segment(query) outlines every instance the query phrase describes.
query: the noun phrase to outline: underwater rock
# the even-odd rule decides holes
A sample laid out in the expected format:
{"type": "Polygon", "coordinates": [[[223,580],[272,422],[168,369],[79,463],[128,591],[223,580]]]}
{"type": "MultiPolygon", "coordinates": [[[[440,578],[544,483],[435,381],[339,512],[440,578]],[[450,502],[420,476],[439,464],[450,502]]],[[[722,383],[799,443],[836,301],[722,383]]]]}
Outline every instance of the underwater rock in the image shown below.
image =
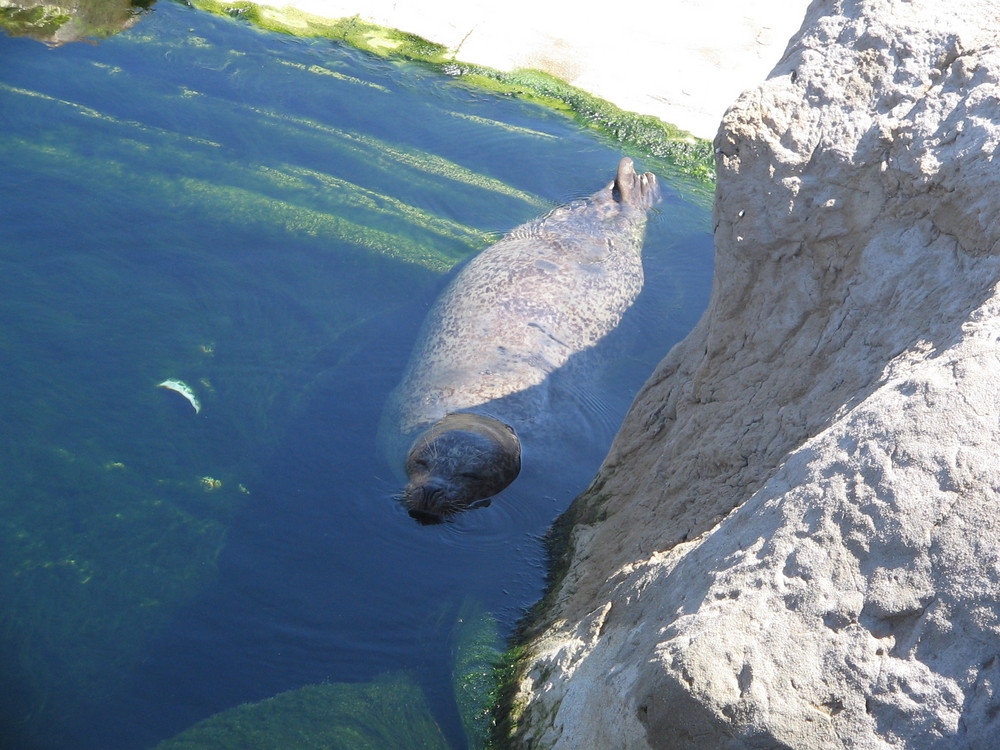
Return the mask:
{"type": "Polygon", "coordinates": [[[496,618],[473,600],[467,599],[460,608],[451,641],[455,659],[452,668],[455,700],[466,737],[467,750],[482,750],[488,746],[491,734],[493,717],[491,711],[497,686],[495,672],[503,658],[504,641],[500,634],[496,618]]]}
{"type": "MultiPolygon", "coordinates": [[[[429,704],[414,675],[402,672],[385,675],[369,683],[340,683],[309,685],[251,704],[238,706],[208,717],[174,737],[158,744],[155,750],[248,750],[389,750],[447,750],[451,747],[438,725],[429,704]]],[[[475,602],[467,599],[461,606],[452,631],[454,696],[469,750],[479,750],[486,747],[492,717],[489,711],[494,687],[493,668],[500,658],[502,643],[494,617],[475,602]]]]}
{"type": "Polygon", "coordinates": [[[664,359],[640,392],[594,484],[569,510],[557,583],[530,626],[516,694],[506,708],[513,747],[746,748],[985,748],[1000,736],[1000,463],[1000,291],[1000,176],[994,159],[1000,138],[1000,1],[818,0],[767,82],[744,94],[726,114],[716,141],[719,178],[715,209],[717,261],[711,305],[693,332],[664,359]]]}
{"type": "Polygon", "coordinates": [[[176,736],[157,745],[155,750],[248,750],[376,750],[418,748],[429,750],[446,750],[449,746],[432,717],[429,706],[419,686],[406,674],[385,677],[372,683],[354,684],[341,683],[312,685],[288,691],[256,703],[241,705],[207,718],[176,736]]]}
{"type": "Polygon", "coordinates": [[[6,0],[0,4],[0,26],[10,36],[24,36],[35,39],[53,47],[73,42],[106,38],[131,28],[152,8],[156,0],[6,0]]]}

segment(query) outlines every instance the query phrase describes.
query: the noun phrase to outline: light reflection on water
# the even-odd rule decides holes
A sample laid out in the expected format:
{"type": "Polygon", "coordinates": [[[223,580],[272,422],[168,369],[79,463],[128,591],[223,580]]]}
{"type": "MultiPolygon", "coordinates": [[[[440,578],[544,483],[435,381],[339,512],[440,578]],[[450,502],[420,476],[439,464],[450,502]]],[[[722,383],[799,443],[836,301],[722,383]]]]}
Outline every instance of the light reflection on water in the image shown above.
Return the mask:
{"type": "MultiPolygon", "coordinates": [[[[0,39],[0,188],[5,216],[0,242],[0,347],[8,396],[0,402],[0,422],[6,427],[0,466],[8,481],[0,496],[0,580],[7,615],[0,630],[0,694],[19,695],[0,720],[36,738],[40,747],[147,748],[217,711],[307,684],[368,681],[398,669],[414,671],[450,741],[461,742],[451,691],[449,636],[462,603],[473,599],[496,616],[504,634],[541,592],[544,579],[543,533],[553,518],[586,486],[635,390],[662,355],[692,327],[707,300],[712,265],[707,209],[670,190],[650,223],[645,248],[647,287],[613,339],[614,363],[597,389],[580,395],[596,412],[589,455],[566,451],[552,466],[528,461],[520,479],[491,504],[439,527],[418,527],[391,498],[399,488],[391,470],[376,459],[375,434],[384,399],[401,375],[421,320],[445,280],[442,271],[505,231],[566,200],[594,192],[611,178],[620,155],[616,146],[550,112],[473,90],[428,68],[380,60],[327,43],[287,39],[173,4],[158,7],[131,31],[99,44],[48,49],[25,39],[0,39]],[[203,413],[177,408],[156,385],[172,376],[198,390],[203,413]]],[[[639,158],[640,164],[670,181],[668,165],[639,158]]]]}

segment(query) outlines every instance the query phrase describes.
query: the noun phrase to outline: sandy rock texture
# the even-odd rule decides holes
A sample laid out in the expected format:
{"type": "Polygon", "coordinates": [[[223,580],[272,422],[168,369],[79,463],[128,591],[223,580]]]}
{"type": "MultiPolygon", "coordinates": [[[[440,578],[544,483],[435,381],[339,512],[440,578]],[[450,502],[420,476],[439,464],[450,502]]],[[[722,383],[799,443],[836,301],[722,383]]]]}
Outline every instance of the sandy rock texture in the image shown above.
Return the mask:
{"type": "Polygon", "coordinates": [[[571,529],[559,579],[531,628],[514,713],[513,747],[722,749],[727,748],[976,749],[1000,745],[1000,202],[1000,0],[816,0],[768,81],[743,94],[725,116],[717,139],[716,274],[710,307],[694,331],[665,358],[639,394],[596,481],[570,510],[571,529]]]}
{"type": "Polygon", "coordinates": [[[615,6],[580,3],[573,0],[507,0],[498,3],[479,0],[365,0],[260,0],[262,4],[280,7],[290,6],[328,18],[360,17],[377,24],[416,34],[451,49],[457,60],[505,71],[526,68],[542,70],[631,112],[653,115],[705,139],[713,138],[724,110],[744,89],[755,85],[765,76],[800,23],[808,0],[640,0],[615,6]]]}

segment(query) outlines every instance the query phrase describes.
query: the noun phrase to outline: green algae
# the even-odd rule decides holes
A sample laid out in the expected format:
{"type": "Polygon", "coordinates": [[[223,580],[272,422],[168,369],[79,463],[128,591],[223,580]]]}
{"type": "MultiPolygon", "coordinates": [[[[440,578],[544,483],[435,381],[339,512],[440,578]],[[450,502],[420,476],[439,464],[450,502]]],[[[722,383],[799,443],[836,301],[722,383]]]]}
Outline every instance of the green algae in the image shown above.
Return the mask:
{"type": "Polygon", "coordinates": [[[6,484],[0,499],[0,597],[6,614],[0,621],[0,658],[6,667],[0,674],[0,690],[6,697],[0,719],[9,730],[25,729],[28,736],[33,735],[32,722],[46,716],[46,732],[57,732],[78,716],[72,706],[101,701],[142,653],[149,633],[158,629],[177,607],[192,599],[215,577],[215,565],[231,514],[238,505],[239,481],[222,480],[209,499],[199,477],[149,473],[95,449],[88,455],[57,446],[21,447],[0,456],[6,484]]]}
{"type": "MultiPolygon", "coordinates": [[[[189,134],[169,132],[137,122],[129,121],[37,92],[0,84],[0,89],[65,109],[81,117],[114,126],[114,138],[107,133],[84,148],[76,148],[73,128],[54,125],[42,139],[31,140],[0,135],[0,151],[35,162],[35,168],[44,171],[72,170],[94,190],[111,183],[128,192],[139,192],[187,210],[238,226],[258,225],[270,231],[344,242],[442,272],[490,242],[488,233],[445,219],[389,196],[320,171],[292,164],[233,165],[219,142],[189,134]],[[169,176],[154,167],[166,159],[176,166],[169,176]],[[399,227],[395,232],[386,231],[375,226],[399,227]],[[136,169],[145,163],[150,169],[136,169]]],[[[366,148],[368,164],[387,168],[404,165],[418,171],[532,203],[540,200],[436,157],[384,143],[370,137],[332,130],[341,148],[366,148]]],[[[328,151],[339,146],[326,137],[321,146],[328,151]]]]}
{"type": "MultiPolygon", "coordinates": [[[[34,90],[4,84],[0,84],[0,91],[5,91],[9,93],[32,98],[67,109],[81,117],[100,121],[146,134],[167,138],[174,141],[178,140],[187,141],[193,144],[205,145],[218,148],[222,145],[216,142],[147,125],[138,121],[119,118],[113,115],[76,102],[65,100],[34,90]]],[[[99,67],[113,75],[122,72],[105,66],[94,66],[99,67]]]]}
{"type": "MultiPolygon", "coordinates": [[[[225,136],[206,137],[197,133],[167,129],[116,115],[30,89],[0,84],[2,90],[63,111],[51,119],[56,120],[69,114],[105,127],[86,147],[86,154],[74,153],[75,130],[65,126],[48,130],[43,141],[8,140],[5,147],[48,156],[50,170],[79,165],[78,173],[92,175],[95,188],[111,177],[118,184],[133,184],[136,190],[159,192],[180,204],[233,223],[253,223],[283,228],[290,233],[346,242],[442,272],[486,246],[492,238],[490,234],[432,214],[391,196],[302,165],[279,163],[243,166],[232,162],[225,136]],[[152,179],[140,176],[147,172],[123,165],[122,152],[153,167],[167,158],[188,176],[157,177],[154,167],[152,179]],[[294,188],[296,202],[275,198],[279,193],[285,196],[294,188]],[[389,233],[371,228],[375,224],[399,228],[389,233]]],[[[453,182],[479,190],[488,204],[492,193],[537,209],[547,205],[542,199],[437,155],[419,149],[330,126],[311,119],[247,104],[237,104],[235,108],[259,120],[278,135],[321,153],[344,153],[344,158],[396,176],[393,181],[408,185],[412,193],[447,192],[453,182]]],[[[200,92],[179,89],[161,93],[163,107],[178,106],[200,92]]],[[[197,103],[201,111],[232,117],[233,104],[209,100],[197,103]]],[[[99,66],[100,73],[128,80],[128,73],[99,66]]]]}
{"type": "Polygon", "coordinates": [[[155,750],[330,750],[448,750],[449,746],[433,719],[426,697],[410,675],[403,673],[386,676],[372,683],[358,684],[337,683],[302,687],[256,703],[235,707],[206,719],[171,739],[157,744],[155,750]]]}
{"type": "MultiPolygon", "coordinates": [[[[86,147],[88,164],[80,170],[95,175],[94,185],[101,184],[101,171],[118,182],[138,182],[119,160],[120,151],[146,151],[150,164],[170,151],[171,159],[189,175],[159,181],[159,185],[135,185],[136,189],[157,190],[194,209],[200,201],[202,211],[235,223],[248,222],[284,228],[290,233],[339,240],[443,272],[486,245],[492,238],[487,232],[446,220],[391,196],[304,166],[291,164],[248,165],[244,168],[231,161],[226,135],[197,133],[193,127],[167,129],[26,88],[0,84],[0,90],[33,99],[111,128],[100,131],[86,147]],[[274,198],[297,179],[299,186],[295,203],[274,198]],[[374,224],[399,228],[391,233],[370,228],[374,224]],[[221,175],[240,189],[222,184],[221,175]],[[242,188],[246,185],[260,185],[260,191],[242,188]],[[191,146],[207,146],[215,153],[191,146]],[[328,189],[316,192],[316,183],[328,189]]],[[[491,192],[538,209],[547,204],[541,199],[427,151],[326,125],[313,119],[250,104],[218,101],[181,85],[173,90],[159,91],[156,101],[161,108],[188,107],[192,97],[198,97],[199,121],[231,120],[234,108],[256,118],[280,136],[321,153],[344,153],[344,158],[396,176],[394,180],[408,185],[413,194],[447,192],[452,181],[482,191],[484,203],[491,192]]],[[[44,143],[16,143],[16,147],[46,154],[69,165],[80,162],[66,145],[75,140],[64,128],[65,138],[50,130],[44,143]]],[[[120,68],[94,64],[96,69],[125,90],[142,83],[120,68]]],[[[277,58],[276,63],[309,73],[316,67],[277,58]]],[[[356,84],[361,79],[337,74],[336,80],[356,84]]],[[[164,45],[143,39],[145,47],[164,45]]],[[[183,43],[192,44],[195,37],[187,36],[183,43]]]]}
{"type": "Polygon", "coordinates": [[[522,664],[527,655],[527,649],[522,645],[513,645],[501,654],[495,663],[494,672],[495,687],[491,712],[492,717],[490,734],[487,745],[488,748],[506,748],[510,739],[515,735],[520,717],[523,712],[523,707],[517,700],[522,664]]]}
{"type": "Polygon", "coordinates": [[[517,126],[499,121],[472,115],[464,113],[452,112],[451,116],[467,120],[503,130],[508,132],[537,138],[550,139],[557,138],[552,134],[543,132],[521,126],[517,126]]]}
{"type": "MultiPolygon", "coordinates": [[[[288,691],[256,703],[235,707],[211,716],[178,735],[157,745],[156,750],[258,749],[263,750],[333,750],[444,749],[449,747],[414,676],[408,673],[389,674],[369,683],[311,685],[288,691]]],[[[502,658],[502,641],[495,618],[469,599],[460,607],[451,635],[455,699],[469,750],[482,750],[488,746],[492,727],[491,708],[496,699],[497,683],[496,665],[502,658]]]]}
{"type": "Polygon", "coordinates": [[[202,10],[245,20],[265,30],[302,37],[315,37],[342,41],[358,49],[382,56],[392,55],[411,60],[435,63],[441,63],[449,60],[447,48],[412,34],[379,26],[365,21],[357,16],[339,19],[330,19],[290,7],[280,8],[239,0],[227,3],[216,0],[193,0],[192,4],[202,10]]]}
{"type": "Polygon", "coordinates": [[[386,87],[332,70],[326,67],[316,64],[307,66],[302,63],[298,63],[287,60],[278,60],[279,64],[305,71],[315,75],[329,76],[338,80],[369,87],[375,90],[387,93],[390,91],[386,87]]]}
{"type": "Polygon", "coordinates": [[[445,67],[448,73],[462,78],[473,84],[505,94],[516,95],[570,115],[579,123],[602,132],[644,154],[666,159],[683,173],[700,180],[714,180],[714,155],[711,143],[654,117],[627,112],[617,106],[570,85],[550,74],[535,70],[525,69],[508,72],[498,71],[481,66],[453,63],[445,67]]]}
{"type": "MultiPolygon", "coordinates": [[[[432,177],[439,177],[468,186],[488,191],[514,199],[535,207],[546,206],[546,202],[539,197],[515,188],[501,181],[466,168],[454,162],[427,151],[411,148],[401,144],[392,144],[366,134],[351,132],[321,124],[309,119],[277,114],[267,109],[253,108],[256,114],[286,123],[302,126],[307,131],[320,136],[325,135],[334,137],[361,150],[369,164],[388,169],[403,166],[432,177]]],[[[512,132],[519,132],[526,129],[508,125],[504,128],[512,132]]],[[[469,118],[464,119],[483,122],[483,118],[469,118]]]]}
{"type": "Polygon", "coordinates": [[[606,517],[607,496],[603,490],[604,478],[600,475],[554,522],[546,534],[545,541],[548,573],[543,596],[523,615],[515,632],[510,639],[511,646],[498,659],[495,671],[496,687],[493,708],[494,721],[489,744],[494,748],[513,747],[523,706],[518,700],[520,684],[532,662],[528,644],[540,635],[542,624],[551,620],[546,614],[551,611],[558,588],[568,572],[574,552],[573,529],[601,523],[606,517]]]}
{"type": "MultiPolygon", "coordinates": [[[[332,209],[319,210],[253,190],[190,177],[137,176],[123,162],[106,159],[90,159],[67,147],[41,145],[18,139],[0,137],[0,152],[7,150],[41,166],[72,168],[87,176],[86,182],[95,187],[113,180],[122,188],[140,190],[154,198],[168,201],[177,208],[201,214],[207,218],[241,227],[252,227],[281,236],[304,237],[347,243],[440,272],[445,272],[469,254],[485,247],[490,240],[487,233],[447,222],[388,197],[362,190],[352,191],[348,184],[331,176],[314,175],[318,181],[341,188],[330,195],[350,196],[355,208],[396,219],[406,227],[397,233],[382,231],[363,221],[353,221],[344,217],[346,200],[332,209]],[[427,240],[422,242],[411,239],[417,229],[450,240],[450,244],[427,240]]],[[[296,169],[281,173],[260,168],[258,175],[271,185],[282,184],[287,188],[294,179],[296,169]]],[[[142,150],[142,144],[122,142],[121,146],[142,150]]]]}
{"type": "Polygon", "coordinates": [[[493,727],[492,708],[497,701],[499,684],[496,669],[503,655],[503,643],[496,620],[490,613],[470,599],[460,607],[452,635],[453,653],[453,664],[452,669],[455,699],[464,730],[469,750],[480,750],[488,746],[493,727]]]}

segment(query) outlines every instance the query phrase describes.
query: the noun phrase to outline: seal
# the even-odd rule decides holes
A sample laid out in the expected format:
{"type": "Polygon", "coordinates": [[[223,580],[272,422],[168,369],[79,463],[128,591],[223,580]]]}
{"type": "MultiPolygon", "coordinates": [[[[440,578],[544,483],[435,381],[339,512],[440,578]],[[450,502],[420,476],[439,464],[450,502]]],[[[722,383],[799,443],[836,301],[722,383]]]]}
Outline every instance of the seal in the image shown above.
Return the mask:
{"type": "Polygon", "coordinates": [[[492,417],[471,413],[459,412],[446,415],[418,437],[407,455],[405,467],[409,479],[403,498],[411,516],[425,523],[435,523],[454,512],[489,503],[490,498],[510,484],[520,473],[520,442],[512,427],[492,417]]]}
{"type": "Polygon", "coordinates": [[[413,441],[403,462],[409,479],[402,499],[418,520],[440,519],[494,496],[517,477],[520,467],[521,439],[529,433],[542,434],[544,423],[560,417],[551,413],[548,389],[552,377],[573,355],[591,348],[616,327],[641,290],[643,283],[641,252],[648,212],[661,195],[655,174],[638,174],[631,159],[621,159],[614,179],[590,197],[572,202],[515,229],[470,261],[445,289],[426,318],[403,379],[390,396],[380,425],[380,441],[396,466],[404,446],[413,441]]]}

